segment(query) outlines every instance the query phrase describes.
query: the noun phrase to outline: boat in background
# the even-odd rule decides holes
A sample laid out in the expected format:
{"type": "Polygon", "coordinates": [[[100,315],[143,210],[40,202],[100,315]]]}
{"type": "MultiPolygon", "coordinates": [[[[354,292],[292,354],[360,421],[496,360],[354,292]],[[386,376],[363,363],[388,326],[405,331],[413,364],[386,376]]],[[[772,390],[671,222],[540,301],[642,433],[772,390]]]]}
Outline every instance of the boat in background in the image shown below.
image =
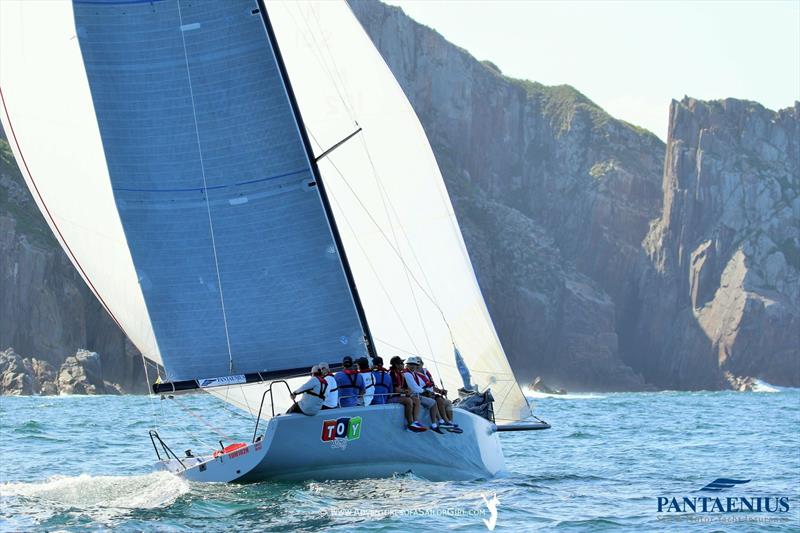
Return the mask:
{"type": "Polygon", "coordinates": [[[249,442],[225,447],[211,455],[178,457],[154,430],[150,434],[161,467],[191,479],[210,481],[375,477],[411,471],[432,479],[469,479],[494,475],[504,469],[498,430],[546,429],[548,424],[534,420],[493,328],[436,161],[418,118],[383,60],[345,2],[268,2],[252,0],[77,0],[54,3],[4,0],[0,5],[0,118],[33,197],[69,258],[108,313],[159,372],[153,391],[166,397],[200,389],[255,415],[273,414],[249,442]],[[494,398],[490,419],[456,408],[464,435],[405,432],[400,405],[346,408],[313,415],[277,415],[292,403],[286,392],[311,365],[324,361],[334,367],[345,357],[423,355],[442,389],[490,390],[494,398]]]}

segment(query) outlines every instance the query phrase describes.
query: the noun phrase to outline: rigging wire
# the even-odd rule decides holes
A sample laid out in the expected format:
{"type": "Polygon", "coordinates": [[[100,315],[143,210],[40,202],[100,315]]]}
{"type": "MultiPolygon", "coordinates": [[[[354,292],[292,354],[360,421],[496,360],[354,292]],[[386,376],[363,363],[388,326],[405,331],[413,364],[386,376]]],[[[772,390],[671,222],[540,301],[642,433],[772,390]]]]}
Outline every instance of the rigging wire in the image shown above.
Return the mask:
{"type": "MultiPolygon", "coordinates": [[[[409,340],[414,347],[415,351],[418,352],[417,346],[401,314],[395,305],[389,293],[379,275],[377,270],[370,259],[353,226],[347,217],[344,211],[333,194],[329,191],[329,197],[337,207],[341,213],[356,242],[372,272],[385,295],[387,300],[392,308],[409,340]]],[[[307,129],[309,135],[316,145],[320,147],[319,142],[311,131],[307,129]]],[[[332,160],[328,158],[328,161],[341,177],[341,172],[332,160]]]]}
{"type": "Polygon", "coordinates": [[[151,415],[153,419],[153,429],[158,430],[158,419],[156,410],[153,403],[155,399],[150,383],[148,370],[147,369],[147,360],[142,352],[139,353],[141,357],[145,374],[146,382],[148,393],[148,403],[150,407],[151,411],[151,415]]]}
{"type": "Polygon", "coordinates": [[[412,279],[422,292],[438,310],[442,318],[450,333],[451,339],[453,338],[452,329],[445,316],[444,312],[434,297],[430,295],[423,285],[418,280],[403,257],[393,244],[380,225],[375,219],[343,174],[333,162],[332,158],[326,159],[332,166],[370,220],[391,249],[398,258],[412,279]]]}
{"type": "Polygon", "coordinates": [[[409,340],[414,347],[414,352],[418,354],[419,350],[401,314],[395,305],[388,291],[380,277],[376,269],[365,250],[363,245],[356,235],[352,225],[334,196],[330,194],[330,197],[342,213],[342,216],[353,234],[356,241],[377,281],[388,301],[409,340]]]}
{"type": "MultiPolygon", "coordinates": [[[[401,248],[392,220],[392,217],[387,206],[387,201],[391,206],[391,199],[387,199],[388,195],[381,181],[380,176],[374,164],[365,139],[362,136],[361,141],[371,167],[373,176],[380,195],[383,206],[395,244],[399,252],[401,248]]],[[[438,359],[433,349],[425,322],[417,298],[416,293],[410,279],[409,270],[404,268],[406,279],[426,341],[428,348],[428,352],[433,359],[437,374],[440,378],[440,385],[444,388],[442,377],[438,364],[438,359]]],[[[409,241],[409,247],[413,248],[409,241]]]]}
{"type": "MultiPolygon", "coordinates": [[[[299,34],[302,35],[308,47],[313,53],[319,64],[328,76],[336,92],[350,119],[357,124],[353,110],[348,100],[342,92],[344,87],[339,85],[335,79],[328,63],[321,53],[322,48],[315,37],[315,33],[311,28],[306,17],[300,12],[298,16],[303,22],[307,31],[303,31],[291,10],[287,10],[299,34]]],[[[335,61],[332,56],[330,61],[335,71],[337,69],[335,61]]],[[[296,3],[298,10],[302,10],[302,4],[296,3]]],[[[325,48],[330,51],[326,44],[325,48]]],[[[319,24],[318,18],[316,21],[319,24]]]]}
{"type": "MultiPolygon", "coordinates": [[[[302,7],[298,5],[299,17],[305,26],[304,32],[291,10],[287,10],[295,26],[303,37],[309,48],[328,77],[336,92],[349,118],[358,126],[353,108],[346,94],[346,90],[334,55],[323,37],[321,45],[315,34],[325,35],[321,31],[315,33],[310,26],[308,18],[302,12],[302,7]],[[330,58],[325,58],[325,51],[330,58]]],[[[381,227],[371,215],[353,189],[345,179],[342,173],[329,157],[331,164],[345,183],[381,234],[386,240],[403,265],[407,280],[409,276],[423,291],[440,313],[449,333],[453,347],[455,342],[452,330],[446,319],[443,311],[434,297],[426,293],[425,289],[414,276],[399,251],[399,245],[390,216],[386,207],[385,192],[370,153],[362,136],[362,141],[384,204],[384,208],[397,246],[393,245],[381,227]]],[[[415,292],[411,286],[411,292],[431,355],[433,351],[427,329],[424,323],[415,292]]],[[[412,252],[430,290],[430,284],[412,247],[412,252]]],[[[322,28],[316,12],[312,7],[310,11],[317,26],[322,28]]],[[[306,126],[309,134],[321,150],[321,145],[306,126]]],[[[400,225],[406,240],[411,244],[404,229],[400,225]]],[[[389,199],[389,205],[396,214],[394,207],[389,199]]]]}
{"type": "Polygon", "coordinates": [[[177,407],[184,413],[189,415],[195,418],[208,428],[214,433],[228,441],[232,441],[233,439],[219,429],[209,423],[207,420],[192,412],[190,408],[186,408],[178,401],[176,396],[171,394],[166,396],[168,399],[172,400],[177,407]]]}

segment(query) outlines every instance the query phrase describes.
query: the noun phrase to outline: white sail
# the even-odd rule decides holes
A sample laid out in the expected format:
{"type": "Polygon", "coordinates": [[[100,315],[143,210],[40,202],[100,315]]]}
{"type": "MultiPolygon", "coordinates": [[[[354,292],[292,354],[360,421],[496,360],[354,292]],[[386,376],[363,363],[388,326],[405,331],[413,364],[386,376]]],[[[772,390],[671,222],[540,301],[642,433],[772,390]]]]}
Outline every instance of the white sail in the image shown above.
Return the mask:
{"type": "Polygon", "coordinates": [[[431,372],[453,393],[463,384],[454,356],[454,343],[460,351],[476,385],[493,389],[497,419],[516,420],[529,415],[528,407],[500,344],[483,299],[438,166],[420,122],[393,75],[345,2],[275,2],[266,4],[300,109],[318,155],[361,127],[362,131],[323,158],[319,164],[380,356],[419,354],[431,372]]]}
{"type": "Polygon", "coordinates": [[[71,1],[28,1],[2,0],[0,4],[0,119],[20,169],[43,215],[76,268],[104,306],[133,342],[147,358],[160,364],[162,360],[114,200],[93,103],[76,35],[71,1]]]}

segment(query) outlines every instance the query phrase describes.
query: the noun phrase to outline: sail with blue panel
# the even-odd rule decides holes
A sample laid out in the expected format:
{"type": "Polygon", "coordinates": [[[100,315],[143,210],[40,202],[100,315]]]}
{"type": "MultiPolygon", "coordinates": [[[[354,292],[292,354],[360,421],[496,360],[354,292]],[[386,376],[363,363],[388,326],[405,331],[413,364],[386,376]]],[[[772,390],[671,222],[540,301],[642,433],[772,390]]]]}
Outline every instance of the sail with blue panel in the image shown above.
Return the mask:
{"type": "Polygon", "coordinates": [[[227,0],[223,2],[147,2],[74,0],[75,24],[118,211],[169,381],[297,369],[322,361],[338,362],[343,355],[365,356],[364,332],[320,194],[320,189],[261,12],[252,0],[227,0]]]}

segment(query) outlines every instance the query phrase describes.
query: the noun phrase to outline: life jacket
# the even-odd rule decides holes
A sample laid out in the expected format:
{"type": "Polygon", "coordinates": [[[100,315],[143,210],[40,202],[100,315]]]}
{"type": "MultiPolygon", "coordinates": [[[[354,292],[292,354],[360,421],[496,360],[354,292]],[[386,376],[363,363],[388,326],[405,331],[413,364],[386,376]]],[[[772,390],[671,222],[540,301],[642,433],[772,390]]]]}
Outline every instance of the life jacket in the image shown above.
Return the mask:
{"type": "Polygon", "coordinates": [[[403,376],[404,371],[399,371],[392,369],[390,372],[394,389],[397,391],[406,387],[403,376]]]}
{"type": "Polygon", "coordinates": [[[334,408],[339,406],[338,399],[339,401],[338,388],[338,382],[337,382],[334,374],[329,374],[324,377],[328,385],[324,406],[330,408],[334,408]]]}
{"type": "Polygon", "coordinates": [[[356,405],[358,393],[360,388],[358,384],[358,378],[359,374],[358,370],[346,369],[336,373],[335,378],[338,384],[339,396],[339,402],[342,407],[348,407],[356,405]]]}
{"type": "Polygon", "coordinates": [[[420,384],[420,377],[423,381],[423,384],[427,383],[427,379],[423,374],[408,369],[404,369],[402,373],[404,374],[408,374],[412,376],[417,384],[420,384]]]}
{"type": "Polygon", "coordinates": [[[434,384],[434,380],[431,374],[428,370],[428,369],[423,367],[423,371],[424,373],[431,385],[432,387],[434,384]]]}
{"type": "Polygon", "coordinates": [[[357,380],[359,372],[360,371],[352,369],[346,369],[342,371],[347,378],[347,382],[344,384],[339,384],[338,389],[358,389],[357,380]]]}
{"type": "Polygon", "coordinates": [[[366,406],[371,405],[374,399],[374,378],[371,369],[359,370],[359,373],[364,387],[363,391],[363,395],[362,399],[360,403],[366,406]]]}
{"type": "Polygon", "coordinates": [[[322,376],[314,375],[320,383],[320,392],[319,394],[315,392],[311,389],[308,389],[303,391],[299,391],[299,393],[308,394],[312,396],[317,397],[324,401],[325,399],[325,393],[327,390],[328,385],[326,380],[322,376]]]}
{"type": "MultiPolygon", "coordinates": [[[[372,371],[371,369],[368,369],[364,370],[360,370],[359,373],[372,375],[372,371]]],[[[374,380],[373,378],[373,383],[371,383],[365,386],[366,389],[373,388],[374,386],[374,380]]],[[[366,384],[366,380],[364,380],[365,382],[366,384]]]]}
{"type": "Polygon", "coordinates": [[[377,367],[377,369],[372,372],[374,383],[375,394],[372,403],[377,404],[385,404],[389,398],[388,394],[392,392],[393,388],[392,384],[393,380],[392,377],[387,370],[381,367],[377,367]]]}

